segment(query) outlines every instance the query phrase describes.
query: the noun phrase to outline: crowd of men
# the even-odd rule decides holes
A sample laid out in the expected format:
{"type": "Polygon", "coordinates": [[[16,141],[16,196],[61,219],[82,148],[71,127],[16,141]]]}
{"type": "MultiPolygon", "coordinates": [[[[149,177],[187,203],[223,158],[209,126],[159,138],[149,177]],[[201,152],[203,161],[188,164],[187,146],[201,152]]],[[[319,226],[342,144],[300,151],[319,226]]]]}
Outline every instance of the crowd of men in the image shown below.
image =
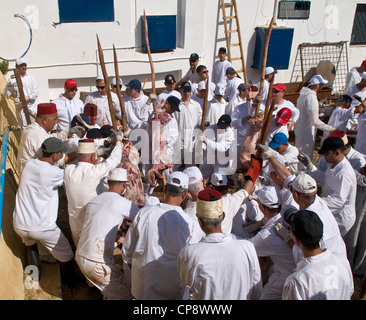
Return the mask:
{"type": "MultiPolygon", "coordinates": [[[[362,66],[351,70],[342,94],[327,124],[320,119],[317,94],[328,81],[317,74],[301,89],[296,105],[285,99],[287,85],[279,83],[270,84],[276,71],[271,67],[266,68],[262,96],[254,86],[243,82],[227,59],[225,48],[220,48],[210,78],[208,67],[199,63],[199,56],[194,53],[189,58],[190,69],[179,82],[171,73],[165,76],[165,90],[160,94],[145,94],[138,78],[128,82],[121,107],[116,90],[118,84],[122,90],[124,85],[121,79],[111,81],[111,109],[103,76],[96,78],[96,91],[90,93],[84,102],[77,98],[78,84],[74,79],[65,80],[63,93],[50,103],[37,103],[38,91],[36,80],[27,71],[25,58],[18,59],[16,65],[21,75],[31,122],[27,124],[23,109],[19,108],[19,119],[23,127],[18,154],[18,167],[20,178],[13,218],[14,229],[25,244],[28,262],[41,270],[42,250],[46,249],[59,264],[64,281],[72,286],[75,261],[89,284],[98,288],[106,298],[115,300],[138,299],[193,299],[296,300],[325,299],[350,300],[354,291],[354,277],[363,277],[366,270],[366,221],[365,216],[366,170],[365,113],[366,85],[365,60],[362,66]],[[69,223],[72,239],[67,238],[56,223],[59,206],[59,189],[62,185],[67,193],[69,223]],[[262,128],[267,99],[275,103],[265,142],[259,143],[258,138],[262,128]],[[123,266],[115,263],[114,252],[117,246],[121,248],[123,266]],[[320,149],[314,154],[318,130],[323,131],[320,149]],[[163,194],[160,199],[154,191],[160,182],[163,194]],[[128,128],[123,129],[123,106],[128,128]],[[116,118],[117,129],[112,125],[116,118]]],[[[20,98],[15,80],[10,79],[4,91],[8,98],[20,98]]]]}

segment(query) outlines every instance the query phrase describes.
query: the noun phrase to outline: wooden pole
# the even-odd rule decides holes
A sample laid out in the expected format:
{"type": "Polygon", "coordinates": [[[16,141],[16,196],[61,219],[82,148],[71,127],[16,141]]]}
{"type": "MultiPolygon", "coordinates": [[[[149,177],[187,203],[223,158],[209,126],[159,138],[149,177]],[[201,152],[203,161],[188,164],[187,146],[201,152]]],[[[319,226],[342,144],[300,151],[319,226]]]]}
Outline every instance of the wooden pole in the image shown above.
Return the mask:
{"type": "Polygon", "coordinates": [[[112,122],[113,129],[116,131],[118,130],[116,122],[115,109],[114,111],[113,103],[111,95],[111,91],[110,87],[107,73],[104,60],[104,57],[101,45],[99,39],[98,34],[97,36],[97,41],[99,57],[101,67],[105,83],[109,108],[110,113],[112,122]]]}
{"type": "MultiPolygon", "coordinates": [[[[272,18],[269,25],[266,36],[264,46],[262,61],[262,66],[261,75],[260,86],[259,90],[258,95],[262,95],[263,93],[263,89],[265,77],[265,70],[267,62],[268,49],[269,45],[270,38],[273,26],[273,18],[272,18]]],[[[259,112],[259,108],[260,104],[258,103],[256,107],[256,114],[257,116],[259,112]]]]}
{"type": "MultiPolygon", "coordinates": [[[[149,43],[148,30],[148,26],[146,14],[144,9],[144,18],[145,34],[145,38],[146,46],[150,64],[152,79],[152,93],[156,94],[155,85],[155,72],[152,58],[151,51],[149,43]]],[[[156,105],[156,101],[153,101],[153,107],[155,116],[158,112],[156,105]]]]}
{"type": "MultiPolygon", "coordinates": [[[[16,81],[18,88],[20,99],[26,119],[27,125],[31,124],[31,121],[29,111],[27,105],[23,88],[23,85],[20,74],[18,69],[14,69],[14,73],[16,81]]],[[[20,124],[23,125],[23,123],[20,124]]]]}
{"type": "Polygon", "coordinates": [[[202,133],[204,131],[205,127],[206,118],[207,110],[208,97],[209,85],[209,76],[207,79],[205,91],[204,96],[202,111],[201,129],[202,133]]]}
{"type": "Polygon", "coordinates": [[[275,77],[275,75],[273,75],[273,77],[271,81],[269,86],[268,93],[266,101],[265,109],[264,114],[264,122],[266,121],[268,114],[268,112],[270,108],[270,102],[272,98],[273,93],[273,89],[275,77]]]}
{"type": "Polygon", "coordinates": [[[118,61],[116,52],[114,44],[113,43],[114,62],[115,71],[116,79],[116,86],[117,94],[119,101],[121,109],[121,116],[122,128],[124,132],[126,132],[128,128],[127,127],[126,114],[120,86],[119,81],[119,74],[118,61]]]}

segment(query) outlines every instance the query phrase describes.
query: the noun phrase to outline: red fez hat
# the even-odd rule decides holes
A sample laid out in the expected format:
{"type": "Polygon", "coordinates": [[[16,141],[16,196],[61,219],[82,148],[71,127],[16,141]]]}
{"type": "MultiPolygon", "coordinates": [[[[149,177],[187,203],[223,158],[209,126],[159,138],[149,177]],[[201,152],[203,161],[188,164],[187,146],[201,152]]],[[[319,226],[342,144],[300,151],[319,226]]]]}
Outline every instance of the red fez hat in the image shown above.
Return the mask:
{"type": "Polygon", "coordinates": [[[65,86],[69,88],[70,89],[76,87],[77,87],[77,82],[73,79],[67,79],[65,82],[65,86]]]}
{"type": "Polygon", "coordinates": [[[57,111],[56,104],[52,103],[39,103],[37,107],[37,114],[52,114],[57,113],[57,111]]]}
{"type": "Polygon", "coordinates": [[[216,201],[221,199],[222,197],[221,193],[219,191],[211,189],[206,189],[199,192],[198,197],[200,200],[207,201],[216,201]]]}
{"type": "Polygon", "coordinates": [[[89,103],[87,103],[84,108],[84,114],[88,116],[97,116],[97,105],[89,103]]]}
{"type": "Polygon", "coordinates": [[[364,60],[361,65],[362,66],[366,66],[366,60],[364,60]]]}

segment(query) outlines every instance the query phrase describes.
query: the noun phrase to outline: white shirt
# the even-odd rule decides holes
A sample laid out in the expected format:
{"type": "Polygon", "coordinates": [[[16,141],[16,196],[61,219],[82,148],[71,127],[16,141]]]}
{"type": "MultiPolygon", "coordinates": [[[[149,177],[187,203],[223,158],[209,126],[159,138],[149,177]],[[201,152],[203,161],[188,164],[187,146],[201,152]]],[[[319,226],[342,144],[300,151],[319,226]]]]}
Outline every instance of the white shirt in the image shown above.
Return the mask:
{"type": "MultiPolygon", "coordinates": [[[[265,105],[266,105],[267,96],[268,96],[269,87],[269,83],[268,81],[264,79],[263,86],[262,100],[261,103],[265,105]]],[[[260,83],[259,81],[256,85],[257,88],[260,89],[260,83]]]]}
{"type": "Polygon", "coordinates": [[[226,235],[227,235],[231,234],[233,225],[233,220],[236,215],[243,204],[243,203],[248,196],[248,192],[243,189],[241,189],[236,192],[232,194],[227,194],[223,195],[222,200],[223,212],[225,212],[225,217],[222,222],[221,225],[222,232],[226,235]]]}
{"type": "Polygon", "coordinates": [[[237,105],[231,117],[232,118],[232,122],[231,124],[232,128],[236,129],[237,131],[237,146],[240,147],[245,136],[250,126],[249,122],[242,123],[242,119],[246,117],[250,116],[250,108],[252,108],[252,103],[251,101],[247,101],[247,102],[237,105]]]}
{"type": "Polygon", "coordinates": [[[65,98],[63,93],[58,98],[52,101],[52,103],[55,103],[57,108],[57,119],[58,117],[57,131],[60,132],[60,131],[70,129],[72,119],[73,119],[76,114],[81,114],[84,110],[84,106],[83,102],[79,99],[75,97],[72,99],[65,98]]]}
{"type": "Polygon", "coordinates": [[[146,105],[148,97],[141,92],[138,98],[134,99],[126,95],[123,96],[124,105],[125,109],[127,125],[131,130],[139,128],[147,128],[147,122],[150,118],[153,112],[153,105],[146,105]]]}
{"type": "Polygon", "coordinates": [[[349,263],[346,257],[337,255],[327,250],[320,254],[302,259],[297,265],[296,271],[287,278],[284,287],[282,299],[285,300],[350,300],[354,291],[353,278],[349,263]]]}
{"type": "Polygon", "coordinates": [[[232,117],[233,114],[235,113],[236,109],[237,106],[246,102],[248,101],[244,98],[243,100],[239,95],[239,93],[237,93],[234,98],[230,101],[226,107],[225,112],[225,114],[229,114],[232,117]]]}
{"type": "Polygon", "coordinates": [[[58,187],[63,184],[64,175],[64,171],[56,166],[37,159],[30,159],[25,166],[20,181],[18,190],[16,196],[13,217],[13,223],[16,228],[28,231],[38,231],[56,228],[56,222],[58,214],[58,207],[59,203],[58,192],[58,187]]]}
{"type": "Polygon", "coordinates": [[[234,99],[238,91],[237,90],[238,86],[242,83],[244,83],[243,79],[239,78],[240,77],[236,77],[232,79],[231,80],[227,79],[226,87],[226,91],[224,97],[225,100],[229,102],[233,99],[234,99]]]}
{"type": "Polygon", "coordinates": [[[133,296],[139,300],[143,300],[182,299],[186,291],[185,285],[181,282],[177,267],[177,260],[179,252],[184,246],[199,242],[202,234],[198,222],[191,218],[191,216],[183,211],[181,207],[161,203],[154,206],[146,206],[141,209],[135,218],[126,235],[122,250],[124,262],[128,264],[132,264],[131,271],[131,291],[133,296]]]}
{"type": "Polygon", "coordinates": [[[312,159],[314,150],[317,129],[325,131],[332,131],[333,127],[326,124],[319,119],[319,105],[317,97],[316,92],[312,90],[307,87],[305,87],[300,90],[300,94],[297,103],[297,107],[300,111],[300,115],[294,129],[295,135],[295,144],[299,151],[305,153],[312,159]]]}
{"type": "Polygon", "coordinates": [[[226,60],[222,61],[218,60],[214,62],[212,70],[212,78],[211,80],[216,86],[218,83],[222,83],[226,85],[226,79],[227,81],[226,74],[226,69],[233,66],[232,65],[228,60],[226,60]]]}
{"type": "Polygon", "coordinates": [[[156,103],[156,104],[158,107],[163,99],[166,103],[168,97],[170,96],[174,96],[181,100],[182,97],[181,96],[180,92],[176,90],[169,91],[165,89],[162,93],[159,94],[156,103]]]}
{"type": "Polygon", "coordinates": [[[222,98],[220,103],[214,96],[213,99],[208,102],[207,106],[207,110],[206,119],[209,123],[211,125],[216,124],[221,116],[225,114],[225,110],[228,103],[222,98]]]}
{"type": "MultiPolygon", "coordinates": [[[[347,132],[347,124],[349,119],[354,115],[354,111],[355,107],[351,106],[350,108],[346,109],[339,107],[335,108],[332,113],[327,124],[335,128],[344,132],[347,132]]],[[[329,132],[324,131],[323,136],[322,135],[321,143],[329,136],[329,132]]]]}
{"type": "Polygon", "coordinates": [[[355,99],[354,95],[355,95],[359,96],[362,100],[363,102],[366,98],[366,89],[364,89],[361,91],[357,88],[357,84],[348,89],[346,94],[352,97],[351,107],[352,106],[357,106],[361,104],[361,102],[356,99],[355,99]]]}
{"type": "Polygon", "coordinates": [[[361,81],[361,75],[357,70],[358,67],[356,66],[351,69],[347,75],[345,87],[344,92],[344,94],[347,94],[348,90],[355,85],[361,81]]]}
{"type": "Polygon", "coordinates": [[[194,73],[191,68],[190,68],[185,75],[182,80],[183,82],[190,81],[192,83],[198,83],[199,77],[195,68],[194,73]]]}
{"type": "Polygon", "coordinates": [[[77,256],[100,263],[105,263],[110,266],[114,263],[113,252],[118,230],[124,219],[133,221],[139,209],[134,203],[114,192],[104,192],[94,198],[87,204],[85,218],[77,248],[77,256]]]}
{"type": "Polygon", "coordinates": [[[366,112],[359,117],[359,124],[357,133],[356,137],[356,141],[354,149],[362,154],[366,157],[366,138],[365,140],[366,134],[366,112]]]}
{"type": "Polygon", "coordinates": [[[217,128],[217,124],[214,124],[205,129],[203,133],[208,139],[206,144],[203,144],[203,148],[207,145],[207,150],[212,152],[217,151],[217,156],[219,156],[219,153],[223,153],[227,151],[231,146],[235,139],[233,128],[229,127],[225,129],[219,129],[217,128]]]}
{"type": "Polygon", "coordinates": [[[336,219],[342,236],[344,236],[349,229],[353,226],[356,216],[355,207],[355,203],[357,188],[357,179],[353,169],[346,157],[333,168],[328,167],[325,173],[318,169],[314,165],[309,173],[316,181],[322,185],[322,199],[324,200],[336,219]]]}
{"type": "MultiPolygon", "coordinates": [[[[214,95],[215,88],[215,84],[214,83],[210,81],[209,84],[208,94],[207,99],[209,101],[213,99],[214,95]]],[[[190,95],[194,96],[197,95],[198,87],[198,82],[196,83],[192,83],[191,86],[191,90],[192,94],[190,95]]]]}
{"type": "MultiPolygon", "coordinates": [[[[94,91],[87,96],[85,100],[85,105],[91,103],[97,105],[97,118],[96,123],[101,127],[104,125],[112,125],[112,121],[108,101],[108,95],[102,96],[98,91],[94,91]]],[[[111,92],[112,103],[117,118],[121,119],[121,109],[118,97],[114,92],[111,92]]]]}
{"type": "Polygon", "coordinates": [[[65,187],[68,200],[68,210],[70,227],[71,229],[75,244],[78,242],[84,219],[86,206],[90,200],[97,196],[104,188],[98,189],[98,185],[102,185],[102,179],[108,175],[109,171],[115,168],[120,164],[122,156],[122,147],[120,142],[117,143],[110,156],[105,161],[95,165],[87,162],[78,162],[78,165],[72,164],[68,165],[65,170],[65,187]]]}
{"type": "MultiPolygon", "coordinates": [[[[59,133],[52,134],[48,133],[36,122],[32,123],[32,124],[25,127],[22,133],[18,150],[17,164],[18,168],[19,174],[21,174],[26,163],[30,159],[39,158],[42,154],[41,146],[44,141],[45,140],[50,137],[55,137],[61,139],[64,143],[67,139],[67,131],[63,131],[59,133]]],[[[58,166],[64,166],[64,158],[60,159],[57,163],[58,166]]]]}
{"type": "Polygon", "coordinates": [[[280,133],[280,132],[285,134],[288,138],[289,136],[289,134],[287,125],[282,125],[276,124],[276,119],[275,117],[271,119],[271,122],[269,127],[268,134],[266,140],[267,143],[271,142],[275,134],[280,133]]]}
{"type": "Polygon", "coordinates": [[[284,152],[280,154],[276,151],[271,151],[276,153],[275,158],[285,163],[287,163],[288,167],[292,173],[297,172],[298,170],[298,165],[299,161],[297,157],[299,154],[299,150],[294,146],[289,143],[287,148],[284,152]]]}
{"type": "Polygon", "coordinates": [[[178,258],[178,268],[182,281],[191,288],[193,300],[256,300],[260,298],[262,290],[261,272],[257,255],[254,246],[249,241],[242,239],[235,239],[233,235],[225,235],[221,233],[214,233],[208,235],[203,239],[199,243],[184,247],[181,251],[178,258]]]}
{"type": "MultiPolygon", "coordinates": [[[[29,97],[29,101],[27,102],[27,106],[30,113],[37,114],[37,107],[36,100],[39,95],[39,89],[38,84],[34,76],[30,74],[26,73],[24,77],[21,76],[22,83],[23,87],[23,90],[25,97],[29,97]]],[[[9,98],[16,91],[16,97],[20,98],[19,90],[17,86],[16,79],[9,79],[6,86],[4,90],[4,94],[9,98]]],[[[23,109],[21,109],[22,123],[25,127],[27,124],[25,116],[23,109]]],[[[32,124],[35,120],[31,115],[30,118],[32,124]]]]}

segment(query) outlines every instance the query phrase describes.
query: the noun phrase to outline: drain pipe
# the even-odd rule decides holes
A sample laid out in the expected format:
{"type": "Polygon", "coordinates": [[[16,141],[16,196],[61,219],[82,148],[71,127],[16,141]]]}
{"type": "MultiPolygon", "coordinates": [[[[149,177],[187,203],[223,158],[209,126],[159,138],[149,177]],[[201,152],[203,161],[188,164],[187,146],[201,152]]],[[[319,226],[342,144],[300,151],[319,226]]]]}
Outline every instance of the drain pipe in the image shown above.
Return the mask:
{"type": "Polygon", "coordinates": [[[0,234],[1,232],[1,225],[2,219],[3,203],[4,191],[6,168],[6,160],[7,152],[8,140],[9,132],[12,131],[17,131],[21,130],[21,126],[8,126],[4,128],[4,129],[0,134],[3,137],[0,158],[0,211],[0,234]]]}

